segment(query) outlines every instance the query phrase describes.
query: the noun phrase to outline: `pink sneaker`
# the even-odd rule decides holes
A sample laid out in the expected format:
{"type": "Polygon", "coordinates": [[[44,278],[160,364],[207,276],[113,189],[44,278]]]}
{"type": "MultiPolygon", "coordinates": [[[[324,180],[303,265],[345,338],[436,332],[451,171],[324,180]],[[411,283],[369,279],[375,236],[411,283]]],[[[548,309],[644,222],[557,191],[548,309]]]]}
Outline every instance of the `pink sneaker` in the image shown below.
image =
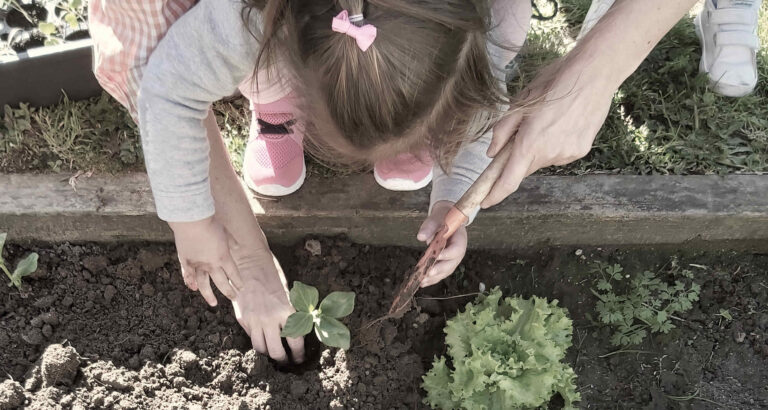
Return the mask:
{"type": "Polygon", "coordinates": [[[306,175],[303,146],[303,134],[296,126],[296,121],[293,113],[295,109],[292,94],[273,103],[265,104],[252,104],[252,120],[250,137],[244,153],[243,172],[245,181],[248,187],[257,193],[268,196],[283,196],[288,195],[298,190],[304,182],[306,175]]]}
{"type": "Polygon", "coordinates": [[[388,190],[399,191],[413,191],[418,190],[426,186],[431,182],[433,175],[433,161],[427,150],[424,150],[415,155],[410,153],[401,154],[391,159],[380,161],[374,165],[374,176],[377,183],[388,190]]]}

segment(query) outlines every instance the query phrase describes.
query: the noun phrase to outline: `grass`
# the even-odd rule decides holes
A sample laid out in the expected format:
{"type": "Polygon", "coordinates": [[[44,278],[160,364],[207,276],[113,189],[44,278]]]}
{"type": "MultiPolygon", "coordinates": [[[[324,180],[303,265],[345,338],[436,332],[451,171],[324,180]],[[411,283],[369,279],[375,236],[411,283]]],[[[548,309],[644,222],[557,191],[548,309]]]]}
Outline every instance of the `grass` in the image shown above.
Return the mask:
{"type": "MultiPolygon", "coordinates": [[[[694,30],[693,13],[671,30],[634,74],[624,83],[615,96],[610,113],[589,156],[569,166],[545,170],[552,174],[616,173],[627,174],[715,174],[768,172],[768,86],[765,82],[768,71],[768,49],[762,49],[758,56],[760,80],[754,95],[737,99],[721,97],[710,90],[706,76],[698,73],[700,46],[694,30]]],[[[561,0],[561,12],[555,20],[534,23],[523,65],[524,80],[530,78],[537,68],[568,51],[572,47],[591,0],[561,0]]],[[[760,37],[763,44],[768,43],[768,6],[764,3],[760,20],[760,37]]]]}
{"type": "MultiPolygon", "coordinates": [[[[735,99],[718,96],[709,89],[706,77],[698,74],[699,44],[694,31],[691,15],[680,22],[656,48],[638,70],[622,86],[615,96],[613,106],[589,156],[571,165],[544,170],[550,174],[617,173],[624,174],[699,174],[768,173],[768,86],[765,82],[768,75],[768,48],[758,54],[760,81],[756,92],[751,96],[735,99]]],[[[125,111],[107,95],[76,103],[65,99],[60,105],[46,108],[5,108],[0,126],[0,172],[65,172],[90,171],[112,173],[144,169],[137,129],[125,111]]],[[[521,82],[528,81],[538,68],[571,49],[591,0],[560,0],[561,13],[551,21],[534,23],[524,54],[521,82]]],[[[242,153],[247,141],[250,116],[247,103],[242,99],[214,104],[214,110],[235,166],[239,171],[242,165],[242,153]]],[[[761,19],[760,37],[763,44],[768,44],[768,5],[764,4],[761,19]]],[[[339,174],[309,160],[308,173],[323,176],[339,174]]]]}
{"type": "Polygon", "coordinates": [[[114,172],[139,169],[144,166],[136,127],[128,114],[111,98],[105,94],[100,97],[86,101],[74,102],[65,98],[59,105],[46,108],[31,108],[24,104],[17,108],[5,107],[0,125],[0,172],[23,172],[38,171],[71,172],[77,171],[114,172]]]}

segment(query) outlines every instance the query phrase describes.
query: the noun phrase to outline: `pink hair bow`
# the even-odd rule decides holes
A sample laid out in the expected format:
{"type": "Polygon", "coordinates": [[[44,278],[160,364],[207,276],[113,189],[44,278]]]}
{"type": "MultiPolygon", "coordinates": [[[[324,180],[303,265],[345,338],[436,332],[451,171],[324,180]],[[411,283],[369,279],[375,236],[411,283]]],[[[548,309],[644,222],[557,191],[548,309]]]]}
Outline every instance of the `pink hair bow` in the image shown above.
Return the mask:
{"type": "Polygon", "coordinates": [[[359,48],[364,52],[373,44],[377,36],[377,30],[375,26],[368,24],[361,26],[357,26],[351,21],[347,10],[344,10],[333,19],[332,26],[333,31],[346,34],[355,39],[359,48]]]}

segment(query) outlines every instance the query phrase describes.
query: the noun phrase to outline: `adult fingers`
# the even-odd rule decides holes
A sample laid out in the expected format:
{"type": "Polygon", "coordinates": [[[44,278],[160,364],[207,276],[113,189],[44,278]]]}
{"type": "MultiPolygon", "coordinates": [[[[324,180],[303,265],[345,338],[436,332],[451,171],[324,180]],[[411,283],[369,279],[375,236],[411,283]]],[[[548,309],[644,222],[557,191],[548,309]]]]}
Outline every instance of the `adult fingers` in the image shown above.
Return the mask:
{"type": "Polygon", "coordinates": [[[432,215],[423,222],[421,226],[417,235],[417,239],[420,241],[429,243],[433,238],[435,234],[440,227],[441,222],[436,218],[432,215]]]}
{"type": "Polygon", "coordinates": [[[247,334],[251,335],[251,323],[243,317],[242,311],[238,302],[235,299],[232,303],[235,316],[237,321],[246,332],[247,334]]]}
{"type": "Polygon", "coordinates": [[[253,348],[256,352],[263,355],[267,355],[268,352],[264,334],[261,327],[252,325],[250,327],[252,331],[250,335],[253,348]]]}
{"type": "Polygon", "coordinates": [[[226,258],[222,264],[223,269],[229,280],[236,290],[239,290],[243,288],[243,281],[236,263],[230,254],[228,253],[226,258]]]}
{"type": "Polygon", "coordinates": [[[459,259],[457,260],[441,261],[436,264],[431,268],[429,273],[422,282],[421,287],[428,287],[434,285],[438,283],[452,274],[458,266],[461,260],[459,259]]]}
{"type": "Polygon", "coordinates": [[[460,259],[465,255],[466,249],[467,238],[467,234],[465,229],[460,229],[452,236],[450,241],[448,245],[440,254],[437,261],[443,261],[447,260],[460,259]]]}
{"type": "Polygon", "coordinates": [[[264,330],[264,336],[269,356],[274,360],[281,363],[287,362],[288,358],[284,348],[282,344],[279,327],[275,326],[272,326],[264,330]]]}
{"type": "Polygon", "coordinates": [[[304,362],[305,358],[305,354],[304,337],[298,338],[286,338],[288,344],[291,351],[291,356],[295,363],[300,363],[304,362]]]}
{"type": "Polygon", "coordinates": [[[492,141],[487,151],[487,155],[490,157],[494,157],[498,152],[509,140],[517,131],[523,119],[523,113],[522,109],[516,109],[518,110],[512,111],[495,126],[493,130],[493,136],[492,141]]]}
{"type": "Polygon", "coordinates": [[[185,284],[190,290],[194,291],[198,291],[198,286],[195,277],[195,269],[187,263],[180,258],[179,259],[182,276],[185,284]]]}
{"type": "Polygon", "coordinates": [[[217,300],[212,290],[210,283],[210,279],[208,273],[200,269],[196,269],[196,278],[199,290],[201,294],[209,305],[213,307],[217,306],[217,300]]]}
{"type": "Polygon", "coordinates": [[[433,285],[444,279],[452,274],[461,262],[466,252],[467,234],[466,230],[463,229],[456,232],[449,243],[448,247],[442,251],[438,258],[438,262],[427,272],[427,275],[422,282],[421,286],[425,287],[433,285]]]}
{"type": "MultiPolygon", "coordinates": [[[[290,349],[292,358],[295,363],[300,363],[304,362],[305,358],[305,353],[304,338],[302,337],[295,338],[287,337],[286,340],[290,349]]],[[[285,324],[287,317],[281,322],[281,331],[285,324]]]]}
{"type": "Polygon", "coordinates": [[[521,140],[517,139],[512,143],[516,145],[513,149],[510,159],[500,177],[495,183],[490,192],[481,204],[482,209],[486,209],[499,203],[512,193],[516,191],[523,179],[527,176],[535,157],[533,153],[527,152],[523,152],[521,140]]]}
{"type": "Polygon", "coordinates": [[[212,269],[210,275],[219,291],[227,297],[228,299],[233,300],[236,298],[237,294],[235,290],[232,286],[229,281],[226,273],[223,268],[217,267],[212,269]]]}

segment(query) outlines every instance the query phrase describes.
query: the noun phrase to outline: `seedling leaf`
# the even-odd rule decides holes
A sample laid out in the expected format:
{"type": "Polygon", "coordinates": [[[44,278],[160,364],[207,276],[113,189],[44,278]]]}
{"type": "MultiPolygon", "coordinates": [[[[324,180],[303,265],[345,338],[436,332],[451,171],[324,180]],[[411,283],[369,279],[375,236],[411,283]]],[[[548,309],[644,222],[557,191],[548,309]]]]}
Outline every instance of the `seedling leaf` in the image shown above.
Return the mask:
{"type": "Polygon", "coordinates": [[[53,35],[56,31],[56,26],[52,23],[44,22],[40,22],[38,25],[38,29],[44,34],[47,36],[53,35]]]}
{"type": "Polygon", "coordinates": [[[4,247],[5,242],[7,237],[7,233],[0,233],[0,261],[2,261],[2,251],[4,247]]]}
{"type": "Polygon", "coordinates": [[[38,260],[39,257],[37,253],[32,253],[20,262],[18,264],[11,278],[12,284],[18,288],[21,288],[22,278],[29,275],[37,270],[38,260]]]}
{"type": "Polygon", "coordinates": [[[319,299],[319,292],[315,287],[309,286],[298,281],[296,281],[290,292],[290,300],[295,309],[300,312],[305,312],[309,313],[317,307],[319,299]]]}
{"type": "Polygon", "coordinates": [[[296,312],[289,316],[281,333],[281,337],[290,337],[295,338],[304,336],[312,331],[313,323],[313,318],[312,314],[305,312],[296,312]]]}
{"type": "Polygon", "coordinates": [[[350,343],[350,333],[347,327],[339,321],[333,318],[321,315],[318,323],[315,328],[316,335],[321,342],[328,346],[344,349],[349,349],[350,343]]]}
{"type": "Polygon", "coordinates": [[[597,286],[598,289],[604,291],[608,291],[612,289],[612,285],[604,279],[600,279],[597,286]]]}
{"type": "Polygon", "coordinates": [[[336,319],[342,318],[352,313],[354,309],[355,296],[355,292],[332,292],[320,303],[320,311],[322,315],[336,319]]]}
{"type": "Polygon", "coordinates": [[[72,29],[76,29],[80,26],[79,25],[78,19],[76,15],[72,13],[67,13],[64,18],[65,20],[72,29]]]}

